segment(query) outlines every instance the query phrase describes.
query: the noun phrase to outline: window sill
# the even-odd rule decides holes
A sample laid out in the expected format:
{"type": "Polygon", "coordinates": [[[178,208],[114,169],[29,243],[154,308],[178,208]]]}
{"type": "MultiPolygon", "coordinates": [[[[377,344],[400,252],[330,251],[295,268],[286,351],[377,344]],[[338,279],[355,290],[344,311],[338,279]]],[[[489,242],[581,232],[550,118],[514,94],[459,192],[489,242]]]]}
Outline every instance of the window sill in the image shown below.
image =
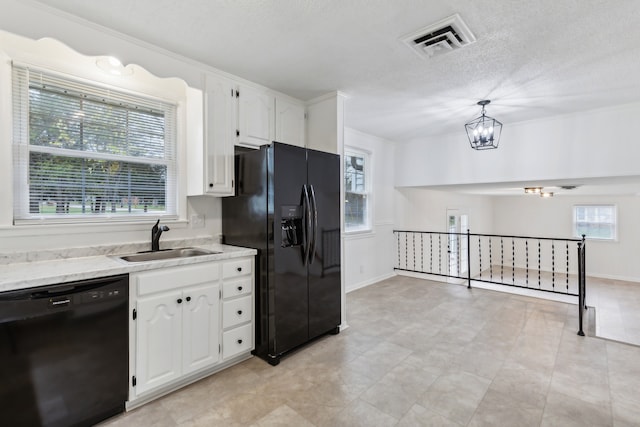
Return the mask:
{"type": "Polygon", "coordinates": [[[375,233],[372,229],[368,228],[366,229],[362,228],[364,229],[358,229],[346,231],[344,233],[345,240],[350,240],[367,238],[372,237],[376,234],[375,233]]]}

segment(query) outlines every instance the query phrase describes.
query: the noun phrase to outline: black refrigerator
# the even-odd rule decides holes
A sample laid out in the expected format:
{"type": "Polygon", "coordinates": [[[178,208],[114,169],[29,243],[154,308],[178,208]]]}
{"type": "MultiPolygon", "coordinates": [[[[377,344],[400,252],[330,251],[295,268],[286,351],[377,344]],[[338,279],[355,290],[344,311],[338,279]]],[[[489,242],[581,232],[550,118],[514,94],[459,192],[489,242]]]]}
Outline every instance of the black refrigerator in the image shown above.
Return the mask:
{"type": "Polygon", "coordinates": [[[341,317],[340,158],[334,154],[274,142],[257,150],[236,148],[235,159],[236,196],[222,198],[222,227],[224,243],[257,249],[256,268],[256,307],[255,354],[273,365],[278,364],[282,356],[326,333],[338,334],[341,317]]]}

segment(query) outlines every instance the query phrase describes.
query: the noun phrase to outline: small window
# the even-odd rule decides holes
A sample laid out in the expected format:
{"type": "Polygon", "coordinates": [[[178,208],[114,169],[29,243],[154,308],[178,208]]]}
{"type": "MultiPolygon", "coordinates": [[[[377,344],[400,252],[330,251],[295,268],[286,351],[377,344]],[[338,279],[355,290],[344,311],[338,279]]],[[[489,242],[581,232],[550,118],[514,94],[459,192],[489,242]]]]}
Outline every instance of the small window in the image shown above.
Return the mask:
{"type": "Polygon", "coordinates": [[[13,79],[14,134],[14,223],[34,221],[84,221],[97,218],[122,219],[132,220],[136,217],[177,217],[175,144],[176,105],[137,94],[126,93],[51,73],[14,65],[13,79]]]}
{"type": "Polygon", "coordinates": [[[617,239],[617,217],[616,206],[612,205],[578,205],[574,207],[574,236],[579,237],[585,236],[592,239],[613,240],[617,239]]]}
{"type": "Polygon", "coordinates": [[[347,149],[344,156],[345,161],[344,170],[345,206],[345,230],[348,231],[370,230],[369,208],[370,174],[369,156],[365,153],[347,149]]]}

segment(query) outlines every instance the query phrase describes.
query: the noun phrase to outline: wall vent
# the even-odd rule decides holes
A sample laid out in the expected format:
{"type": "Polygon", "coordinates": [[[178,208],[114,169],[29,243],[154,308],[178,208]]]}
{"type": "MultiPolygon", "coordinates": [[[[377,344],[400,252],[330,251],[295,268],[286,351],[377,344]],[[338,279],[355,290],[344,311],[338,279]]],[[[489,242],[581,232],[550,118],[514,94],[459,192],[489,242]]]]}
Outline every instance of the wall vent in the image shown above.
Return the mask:
{"type": "Polygon", "coordinates": [[[403,37],[401,40],[422,57],[430,58],[434,56],[446,53],[453,50],[458,49],[475,42],[476,38],[457,13],[432,25],[423,28],[403,37]]]}

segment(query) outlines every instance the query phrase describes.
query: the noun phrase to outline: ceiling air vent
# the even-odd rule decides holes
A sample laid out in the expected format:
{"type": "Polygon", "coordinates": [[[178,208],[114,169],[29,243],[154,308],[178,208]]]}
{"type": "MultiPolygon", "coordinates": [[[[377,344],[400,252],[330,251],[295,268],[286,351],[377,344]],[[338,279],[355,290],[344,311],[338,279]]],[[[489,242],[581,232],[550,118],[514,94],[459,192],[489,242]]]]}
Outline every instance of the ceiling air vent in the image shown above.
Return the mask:
{"type": "Polygon", "coordinates": [[[402,41],[421,56],[429,58],[441,54],[463,47],[476,41],[476,39],[457,13],[434,24],[419,30],[402,38],[402,41]]]}

